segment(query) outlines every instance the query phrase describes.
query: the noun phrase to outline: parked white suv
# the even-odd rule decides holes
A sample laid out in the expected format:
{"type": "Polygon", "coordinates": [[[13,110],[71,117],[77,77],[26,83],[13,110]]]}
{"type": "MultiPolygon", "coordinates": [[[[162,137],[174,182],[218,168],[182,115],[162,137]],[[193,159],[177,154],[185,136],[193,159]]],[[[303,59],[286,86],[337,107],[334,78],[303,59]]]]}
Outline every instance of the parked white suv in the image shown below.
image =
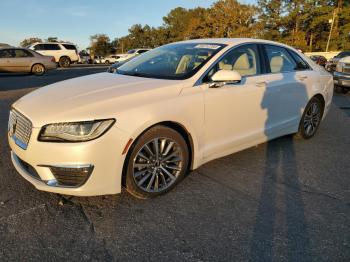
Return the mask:
{"type": "Polygon", "coordinates": [[[62,42],[58,43],[54,43],[51,42],[47,43],[37,43],[33,44],[28,48],[34,50],[39,53],[46,56],[53,56],[60,67],[69,67],[71,63],[78,62],[80,58],[79,55],[77,48],[74,44],[70,43],[64,43],[62,42]]]}

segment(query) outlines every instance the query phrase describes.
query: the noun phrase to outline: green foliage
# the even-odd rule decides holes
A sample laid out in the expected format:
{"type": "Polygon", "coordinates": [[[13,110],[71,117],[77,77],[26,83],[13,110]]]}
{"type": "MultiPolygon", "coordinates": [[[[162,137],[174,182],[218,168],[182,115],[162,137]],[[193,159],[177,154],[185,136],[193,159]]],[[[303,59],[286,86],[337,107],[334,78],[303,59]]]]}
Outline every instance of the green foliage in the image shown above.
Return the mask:
{"type": "Polygon", "coordinates": [[[337,50],[350,49],[350,5],[349,0],[258,0],[257,5],[242,4],[236,0],[218,0],[209,8],[199,8],[187,9],[180,7],[171,10],[163,19],[163,25],[157,28],[146,25],[136,24],[129,29],[129,34],[123,37],[114,39],[111,43],[106,35],[95,35],[90,39],[95,39],[91,48],[96,54],[103,55],[112,51],[123,52],[135,48],[153,48],[164,44],[188,39],[224,37],[241,37],[262,38],[285,43],[300,48],[305,51],[325,51],[330,31],[331,24],[329,22],[335,12],[329,50],[337,50]]]}
{"type": "Polygon", "coordinates": [[[90,54],[93,56],[105,56],[109,54],[113,51],[112,46],[110,40],[108,36],[104,34],[97,34],[90,37],[91,45],[89,49],[90,49],[90,54]]]}
{"type": "Polygon", "coordinates": [[[31,37],[33,38],[27,38],[23,40],[20,44],[21,47],[27,47],[32,44],[39,42],[42,42],[42,39],[35,37],[31,37]]]}

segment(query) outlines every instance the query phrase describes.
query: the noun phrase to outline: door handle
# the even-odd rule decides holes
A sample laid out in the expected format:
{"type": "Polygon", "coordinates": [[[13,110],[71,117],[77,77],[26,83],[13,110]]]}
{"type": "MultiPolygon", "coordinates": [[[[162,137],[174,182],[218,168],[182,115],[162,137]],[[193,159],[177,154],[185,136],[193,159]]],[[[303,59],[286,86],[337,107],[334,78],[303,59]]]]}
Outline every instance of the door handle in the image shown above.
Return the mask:
{"type": "Polygon", "coordinates": [[[256,84],[256,86],[261,86],[259,87],[266,86],[267,85],[267,81],[258,81],[254,84],[256,84]]]}
{"type": "Polygon", "coordinates": [[[302,81],[308,78],[306,75],[301,75],[303,76],[298,76],[298,79],[302,81]]]}

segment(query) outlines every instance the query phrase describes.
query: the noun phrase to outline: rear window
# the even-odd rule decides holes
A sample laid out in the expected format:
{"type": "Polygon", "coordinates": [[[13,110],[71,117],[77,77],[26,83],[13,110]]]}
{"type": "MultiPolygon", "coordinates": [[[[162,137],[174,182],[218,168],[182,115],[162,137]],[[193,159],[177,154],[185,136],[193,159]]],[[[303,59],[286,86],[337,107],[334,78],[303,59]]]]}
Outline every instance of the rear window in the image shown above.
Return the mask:
{"type": "Polygon", "coordinates": [[[77,50],[76,46],[75,45],[67,44],[63,44],[64,47],[69,50],[77,50]]]}

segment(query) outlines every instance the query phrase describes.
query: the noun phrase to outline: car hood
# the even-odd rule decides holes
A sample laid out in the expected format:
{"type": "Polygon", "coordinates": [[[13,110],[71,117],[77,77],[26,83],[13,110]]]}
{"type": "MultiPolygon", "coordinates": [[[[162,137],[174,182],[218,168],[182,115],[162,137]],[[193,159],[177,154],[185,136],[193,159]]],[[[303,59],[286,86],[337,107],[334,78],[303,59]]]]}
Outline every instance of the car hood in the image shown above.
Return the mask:
{"type": "Polygon", "coordinates": [[[183,86],[183,81],[154,79],[106,73],[99,73],[60,82],[38,89],[21,98],[14,103],[13,107],[31,120],[34,127],[40,127],[48,123],[69,122],[109,118],[116,117],[119,112],[144,105],[148,103],[154,103],[164,99],[176,96],[180,93],[183,86]]]}

